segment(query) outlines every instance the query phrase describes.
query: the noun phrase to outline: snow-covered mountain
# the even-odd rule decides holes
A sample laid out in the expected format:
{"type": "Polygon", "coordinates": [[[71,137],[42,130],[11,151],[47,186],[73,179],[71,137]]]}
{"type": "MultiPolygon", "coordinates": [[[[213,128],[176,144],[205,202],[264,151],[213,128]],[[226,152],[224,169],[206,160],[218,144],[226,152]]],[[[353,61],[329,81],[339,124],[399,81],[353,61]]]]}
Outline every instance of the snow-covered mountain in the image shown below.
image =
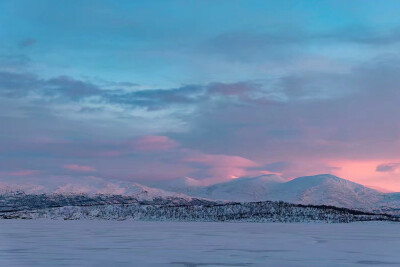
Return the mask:
{"type": "Polygon", "coordinates": [[[141,184],[135,183],[129,183],[115,182],[113,183],[108,183],[101,187],[91,187],[84,190],[79,191],[79,187],[72,185],[67,185],[57,188],[53,193],[63,195],[81,193],[79,194],[96,195],[118,195],[134,197],[140,201],[151,201],[155,199],[164,198],[180,198],[190,200],[193,198],[178,192],[171,192],[156,188],[149,187],[141,184]]]}
{"type": "Polygon", "coordinates": [[[183,178],[173,181],[169,184],[161,182],[159,185],[178,192],[171,192],[134,183],[115,181],[111,182],[100,179],[93,179],[85,185],[69,183],[42,194],[27,193],[4,188],[0,198],[0,219],[30,219],[41,218],[64,219],[104,219],[123,220],[128,219],[141,220],[196,221],[235,221],[258,222],[342,222],[365,221],[399,221],[399,213],[394,209],[400,206],[400,193],[385,194],[341,178],[329,175],[322,175],[297,178],[291,181],[286,181],[277,175],[265,175],[259,177],[235,179],[231,181],[207,186],[203,186],[195,180],[190,178],[183,178]],[[231,200],[224,203],[207,200],[231,200]],[[377,214],[383,212],[388,212],[394,215],[377,214]],[[191,193],[190,197],[179,192],[191,193]],[[314,206],[319,204],[331,206],[314,206]],[[336,208],[346,207],[351,209],[336,208]],[[299,205],[291,203],[306,204],[299,205]],[[375,214],[368,211],[375,211],[375,214]],[[366,210],[362,212],[356,210],[366,210]]]}
{"type": "Polygon", "coordinates": [[[199,205],[213,203],[213,201],[209,201],[201,198],[187,196],[181,193],[165,191],[161,189],[153,188],[136,183],[117,181],[112,182],[97,178],[92,178],[80,183],[68,183],[54,187],[46,187],[38,185],[26,186],[0,184],[0,211],[27,210],[67,206],[94,206],[98,205],[131,204],[170,205],[199,205]]]}
{"type": "Polygon", "coordinates": [[[389,212],[400,215],[400,193],[384,193],[332,175],[324,174],[321,175],[301,177],[288,181],[276,175],[266,175],[255,177],[233,179],[227,182],[204,186],[200,181],[186,177],[166,182],[155,183],[148,186],[135,183],[120,181],[111,181],[93,177],[82,183],[68,183],[53,188],[41,186],[36,186],[20,188],[19,191],[11,187],[0,186],[0,206],[9,207],[15,207],[18,203],[29,208],[29,202],[38,203],[68,203],[72,204],[87,201],[91,203],[121,203],[143,202],[165,204],[198,204],[216,201],[251,202],[262,201],[283,201],[291,203],[310,205],[327,205],[367,211],[382,212],[389,212]],[[82,199],[73,196],[86,196],[82,199]],[[21,194],[14,194],[21,191],[25,192],[21,194]]]}
{"type": "Polygon", "coordinates": [[[281,177],[274,175],[264,175],[262,176],[246,178],[240,178],[234,179],[228,182],[220,183],[204,187],[199,188],[193,195],[199,196],[201,195],[211,199],[224,200],[245,202],[258,201],[271,200],[269,192],[273,192],[275,187],[285,182],[281,177]]]}
{"type": "Polygon", "coordinates": [[[177,192],[184,192],[192,196],[201,197],[216,200],[223,200],[247,202],[256,201],[284,201],[293,203],[319,205],[329,205],[354,209],[371,210],[400,209],[400,193],[383,193],[356,183],[328,174],[301,177],[287,181],[276,175],[267,175],[249,178],[240,178],[229,181],[208,186],[200,186],[185,188],[176,188],[170,187],[169,190],[177,192]]]}
{"type": "Polygon", "coordinates": [[[112,195],[129,196],[141,201],[151,201],[155,199],[166,198],[178,198],[190,201],[193,198],[178,192],[173,192],[151,187],[136,183],[120,181],[109,181],[99,178],[92,177],[88,178],[82,182],[73,182],[55,186],[29,185],[15,185],[4,184],[0,185],[0,195],[11,195],[15,192],[23,192],[24,194],[35,195],[45,194],[48,195],[85,195],[89,196],[102,195],[112,195]]]}

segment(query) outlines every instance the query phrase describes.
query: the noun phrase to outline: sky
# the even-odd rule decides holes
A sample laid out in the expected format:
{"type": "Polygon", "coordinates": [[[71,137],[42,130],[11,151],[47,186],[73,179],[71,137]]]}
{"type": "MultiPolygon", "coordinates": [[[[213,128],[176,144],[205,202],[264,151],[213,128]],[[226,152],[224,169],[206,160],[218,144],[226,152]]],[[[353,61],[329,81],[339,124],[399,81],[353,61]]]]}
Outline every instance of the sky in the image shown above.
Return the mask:
{"type": "Polygon", "coordinates": [[[226,181],[239,177],[248,177],[276,173],[289,180],[300,176],[328,173],[385,191],[400,191],[400,28],[400,1],[352,0],[222,1],[86,1],[2,0],[0,4],[0,184],[40,185],[61,184],[97,177],[108,180],[134,181],[145,183],[187,176],[208,184],[226,181]]]}

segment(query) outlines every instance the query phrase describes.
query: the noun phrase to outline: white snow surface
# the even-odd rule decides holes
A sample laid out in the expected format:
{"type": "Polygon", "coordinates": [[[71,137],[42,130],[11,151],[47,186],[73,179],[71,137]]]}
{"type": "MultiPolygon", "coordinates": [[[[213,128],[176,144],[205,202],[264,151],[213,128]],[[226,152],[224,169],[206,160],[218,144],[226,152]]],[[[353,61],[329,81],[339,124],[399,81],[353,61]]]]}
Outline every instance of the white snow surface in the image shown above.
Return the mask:
{"type": "Polygon", "coordinates": [[[82,220],[78,221],[25,220],[1,220],[0,225],[0,266],[12,267],[17,266],[164,266],[190,267],[211,266],[281,266],[285,267],[298,266],[334,267],[339,266],[400,266],[400,233],[398,224],[392,223],[308,224],[294,223],[290,224],[274,223],[269,224],[247,223],[204,223],[113,221],[82,220]]]}

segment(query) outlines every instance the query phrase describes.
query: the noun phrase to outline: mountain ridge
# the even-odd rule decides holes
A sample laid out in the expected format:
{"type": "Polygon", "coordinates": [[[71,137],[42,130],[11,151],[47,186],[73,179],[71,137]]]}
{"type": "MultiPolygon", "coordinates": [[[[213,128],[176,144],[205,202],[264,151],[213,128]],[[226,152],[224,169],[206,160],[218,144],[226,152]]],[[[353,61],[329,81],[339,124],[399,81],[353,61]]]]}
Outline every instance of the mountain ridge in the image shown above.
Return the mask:
{"type": "Polygon", "coordinates": [[[238,201],[243,202],[266,201],[283,201],[300,204],[325,205],[366,210],[378,210],[382,208],[400,208],[400,193],[384,193],[351,181],[329,174],[321,174],[310,176],[303,176],[287,181],[280,177],[275,175],[265,175],[261,176],[235,179],[229,181],[206,186],[191,188],[191,196],[201,197],[213,200],[238,201]]]}
{"type": "MultiPolygon", "coordinates": [[[[400,215],[400,193],[383,193],[354,182],[329,174],[324,174],[299,177],[288,181],[277,175],[269,174],[253,177],[246,177],[238,178],[225,182],[209,185],[202,185],[202,182],[188,177],[182,177],[177,179],[149,185],[144,185],[136,183],[117,181],[110,181],[102,179],[93,178],[86,185],[66,184],[49,190],[40,192],[34,191],[25,193],[32,196],[43,194],[50,197],[59,196],[118,196],[135,198],[138,202],[179,203],[189,203],[193,201],[236,202],[281,201],[298,204],[311,205],[325,205],[376,212],[397,211],[400,215]]],[[[0,190],[0,194],[4,199],[12,197],[13,191],[3,186],[3,190],[0,190]],[[8,191],[11,195],[6,197],[8,191]]]]}

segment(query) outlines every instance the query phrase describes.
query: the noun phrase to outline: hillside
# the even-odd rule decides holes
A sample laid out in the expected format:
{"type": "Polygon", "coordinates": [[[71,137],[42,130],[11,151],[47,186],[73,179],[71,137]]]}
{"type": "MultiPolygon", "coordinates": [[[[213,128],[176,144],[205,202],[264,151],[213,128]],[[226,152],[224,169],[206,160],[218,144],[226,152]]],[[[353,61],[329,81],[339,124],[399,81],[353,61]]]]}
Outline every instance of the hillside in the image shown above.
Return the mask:
{"type": "Polygon", "coordinates": [[[277,175],[267,175],[256,177],[234,179],[229,181],[208,186],[199,186],[173,190],[176,192],[185,192],[192,196],[201,197],[216,200],[222,200],[248,202],[257,201],[282,201],[301,204],[328,205],[353,209],[359,209],[369,211],[396,210],[400,208],[400,193],[383,193],[356,183],[328,174],[300,177],[289,181],[285,181],[277,175]]]}

